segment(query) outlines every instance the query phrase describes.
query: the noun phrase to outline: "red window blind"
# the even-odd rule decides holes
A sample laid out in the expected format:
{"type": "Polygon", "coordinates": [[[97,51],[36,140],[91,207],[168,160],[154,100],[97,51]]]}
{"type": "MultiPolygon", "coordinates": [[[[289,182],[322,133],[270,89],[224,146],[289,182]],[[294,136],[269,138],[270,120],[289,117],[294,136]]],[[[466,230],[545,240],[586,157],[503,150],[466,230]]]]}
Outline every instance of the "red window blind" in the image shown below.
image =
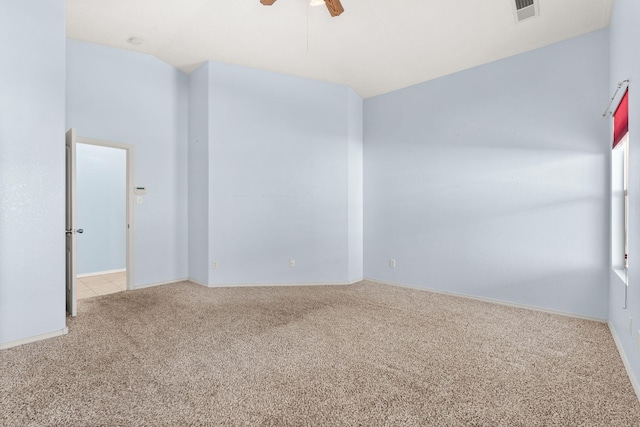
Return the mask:
{"type": "Polygon", "coordinates": [[[624,95],[619,105],[614,114],[614,134],[613,147],[614,149],[628,132],[628,89],[624,95]]]}

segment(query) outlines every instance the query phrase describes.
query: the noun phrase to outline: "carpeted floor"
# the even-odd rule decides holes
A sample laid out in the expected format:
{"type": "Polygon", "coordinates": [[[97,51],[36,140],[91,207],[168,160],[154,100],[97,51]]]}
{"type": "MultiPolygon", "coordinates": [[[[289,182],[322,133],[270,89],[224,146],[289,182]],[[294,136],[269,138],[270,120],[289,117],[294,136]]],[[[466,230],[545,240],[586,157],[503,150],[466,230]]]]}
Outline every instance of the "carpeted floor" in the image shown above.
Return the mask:
{"type": "Polygon", "coordinates": [[[606,325],[598,323],[427,292],[368,283],[344,286],[209,289],[188,282],[103,296],[80,301],[78,317],[69,321],[69,335],[0,351],[0,424],[4,426],[155,426],[219,425],[364,426],[640,426],[640,407],[606,325]]]}

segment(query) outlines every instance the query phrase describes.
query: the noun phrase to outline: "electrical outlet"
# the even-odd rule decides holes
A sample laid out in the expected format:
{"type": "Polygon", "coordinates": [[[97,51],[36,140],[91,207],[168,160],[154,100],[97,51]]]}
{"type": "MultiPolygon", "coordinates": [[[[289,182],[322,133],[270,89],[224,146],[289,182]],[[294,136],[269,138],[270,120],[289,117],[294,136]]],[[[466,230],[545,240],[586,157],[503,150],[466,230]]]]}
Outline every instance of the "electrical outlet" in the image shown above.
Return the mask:
{"type": "Polygon", "coordinates": [[[389,267],[392,268],[396,268],[396,260],[394,259],[390,259],[389,262],[389,267]]]}
{"type": "Polygon", "coordinates": [[[295,261],[295,259],[290,259],[290,260],[289,264],[290,268],[294,268],[296,266],[295,261]]]}
{"type": "Polygon", "coordinates": [[[212,269],[218,269],[218,262],[216,261],[212,261],[212,269]]]}

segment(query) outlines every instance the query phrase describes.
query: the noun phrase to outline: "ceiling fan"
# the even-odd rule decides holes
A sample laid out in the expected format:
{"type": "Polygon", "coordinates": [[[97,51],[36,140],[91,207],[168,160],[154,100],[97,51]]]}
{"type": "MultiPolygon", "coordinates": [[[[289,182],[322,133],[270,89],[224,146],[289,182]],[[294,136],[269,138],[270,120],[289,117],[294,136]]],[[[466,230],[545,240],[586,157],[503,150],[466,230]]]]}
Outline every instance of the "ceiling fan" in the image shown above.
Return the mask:
{"type": "MultiPolygon", "coordinates": [[[[324,2],[332,17],[339,16],[345,10],[341,4],[340,0],[323,0],[325,1],[320,0],[319,3],[324,2]]],[[[276,0],[259,0],[263,5],[270,6],[274,4],[276,0]]],[[[318,0],[312,0],[312,3],[318,3],[318,0]]]]}

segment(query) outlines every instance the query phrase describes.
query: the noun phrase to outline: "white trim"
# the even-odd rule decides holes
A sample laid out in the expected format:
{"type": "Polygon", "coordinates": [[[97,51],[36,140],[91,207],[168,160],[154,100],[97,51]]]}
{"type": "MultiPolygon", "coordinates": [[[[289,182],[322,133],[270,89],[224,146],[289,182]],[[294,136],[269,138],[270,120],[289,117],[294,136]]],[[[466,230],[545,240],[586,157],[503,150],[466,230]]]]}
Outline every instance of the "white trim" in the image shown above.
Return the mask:
{"type": "Polygon", "coordinates": [[[188,281],[203,287],[212,288],[244,287],[281,287],[304,286],[346,286],[355,284],[363,281],[365,279],[359,279],[349,282],[319,282],[299,283],[277,284],[272,283],[260,284],[255,283],[227,284],[212,284],[208,285],[190,277],[183,278],[160,282],[140,285],[133,285],[135,290],[171,284],[181,282],[188,281]]]}
{"type": "Polygon", "coordinates": [[[630,84],[629,79],[625,79],[617,84],[617,88],[612,97],[606,110],[602,115],[603,118],[609,114],[613,115],[620,105],[625,93],[629,90],[630,84]],[[621,97],[617,101],[614,105],[614,100],[616,100],[616,96],[626,83],[626,86],[621,97]],[[615,107],[612,106],[615,105],[615,107]]]}
{"type": "Polygon", "coordinates": [[[80,278],[89,277],[101,275],[111,274],[123,272],[126,272],[126,269],[114,269],[116,270],[111,270],[99,272],[95,272],[83,274],[79,274],[75,277],[80,278]]]}
{"type": "Polygon", "coordinates": [[[2,350],[30,343],[36,342],[42,340],[64,335],[68,333],[68,329],[66,326],[65,328],[47,333],[25,338],[13,341],[8,342],[0,345],[0,350],[2,350]]]}
{"type": "Polygon", "coordinates": [[[77,148],[76,137],[76,129],[72,128],[65,133],[65,149],[66,153],[65,168],[65,262],[65,311],[74,318],[77,314],[77,261],[76,257],[77,253],[77,214],[76,210],[77,206],[76,202],[77,186],[77,159],[76,152],[77,148]]]}
{"type": "Polygon", "coordinates": [[[181,279],[168,280],[170,281],[157,282],[148,284],[138,285],[134,285],[133,289],[135,290],[142,289],[159,286],[168,285],[170,284],[188,281],[191,279],[185,278],[179,278],[181,279]]]}
{"type": "Polygon", "coordinates": [[[419,290],[441,294],[454,296],[497,304],[511,307],[520,308],[541,312],[586,320],[594,321],[602,323],[607,323],[607,319],[600,318],[574,313],[528,305],[495,299],[482,297],[461,293],[446,291],[430,288],[400,283],[390,282],[373,279],[369,279],[365,278],[364,280],[370,282],[419,290]]]}
{"type": "MultiPolygon", "coordinates": [[[[354,284],[360,282],[360,280],[353,282],[315,282],[297,283],[299,282],[291,283],[248,283],[226,284],[217,284],[202,285],[211,288],[218,288],[241,287],[284,287],[307,286],[345,286],[354,284]]],[[[194,282],[200,284],[202,283],[194,282]]]]}
{"type": "Polygon", "coordinates": [[[133,282],[134,272],[134,213],[133,215],[135,198],[134,189],[134,145],[83,137],[76,137],[76,143],[86,144],[121,149],[125,150],[126,154],[126,186],[127,190],[126,217],[127,224],[126,237],[126,266],[125,270],[127,271],[126,288],[128,290],[136,289],[133,282]]]}
{"type": "Polygon", "coordinates": [[[616,267],[612,267],[612,271],[624,282],[623,284],[627,285],[626,281],[626,274],[625,269],[621,269],[616,267]]]}
{"type": "Polygon", "coordinates": [[[320,282],[298,283],[288,283],[284,284],[266,283],[261,284],[255,283],[227,284],[212,284],[208,285],[192,278],[186,277],[188,278],[183,278],[160,282],[140,285],[133,285],[135,290],[171,284],[181,282],[188,281],[201,286],[209,288],[245,287],[282,287],[305,286],[343,286],[352,285],[360,282],[364,279],[360,279],[350,282],[320,282]]]}
{"type": "Polygon", "coordinates": [[[189,278],[185,280],[187,280],[193,283],[204,287],[208,287],[208,285],[201,282],[192,278],[189,278]]]}
{"type": "Polygon", "coordinates": [[[127,150],[133,147],[132,145],[128,144],[121,143],[103,140],[79,136],[76,138],[76,142],[91,145],[102,146],[106,147],[117,148],[127,150]]]}
{"type": "Polygon", "coordinates": [[[640,384],[635,376],[633,371],[624,351],[622,344],[611,322],[608,322],[608,326],[621,358],[629,379],[639,401],[640,401],[640,384]]]}

